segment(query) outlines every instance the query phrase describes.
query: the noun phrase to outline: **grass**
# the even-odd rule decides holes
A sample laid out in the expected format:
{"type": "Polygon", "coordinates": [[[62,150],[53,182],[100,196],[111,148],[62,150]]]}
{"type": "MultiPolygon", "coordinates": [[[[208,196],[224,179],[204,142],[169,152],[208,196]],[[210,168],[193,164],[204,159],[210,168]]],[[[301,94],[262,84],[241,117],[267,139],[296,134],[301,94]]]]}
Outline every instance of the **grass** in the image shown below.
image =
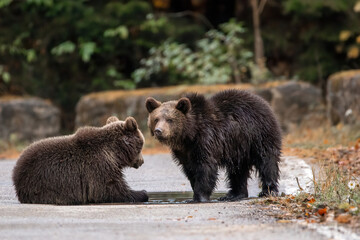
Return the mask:
{"type": "MultiPolygon", "coordinates": [[[[293,214],[290,218],[298,218],[303,219],[309,223],[335,221],[342,224],[347,224],[355,229],[360,229],[360,140],[360,125],[352,126],[343,126],[345,125],[331,126],[325,123],[322,128],[314,129],[304,128],[300,128],[284,137],[284,155],[295,155],[303,158],[313,165],[313,192],[305,192],[299,189],[298,194],[264,200],[266,204],[275,204],[280,205],[293,214]]],[[[279,219],[283,218],[279,215],[279,219]]]]}
{"type": "Polygon", "coordinates": [[[345,205],[348,208],[359,209],[352,214],[359,214],[360,204],[360,189],[359,182],[360,178],[351,174],[347,171],[340,168],[334,164],[330,166],[325,166],[320,170],[320,174],[316,179],[315,175],[313,180],[314,186],[314,190],[313,195],[316,200],[317,204],[325,205],[331,209],[343,209],[345,205]]]}

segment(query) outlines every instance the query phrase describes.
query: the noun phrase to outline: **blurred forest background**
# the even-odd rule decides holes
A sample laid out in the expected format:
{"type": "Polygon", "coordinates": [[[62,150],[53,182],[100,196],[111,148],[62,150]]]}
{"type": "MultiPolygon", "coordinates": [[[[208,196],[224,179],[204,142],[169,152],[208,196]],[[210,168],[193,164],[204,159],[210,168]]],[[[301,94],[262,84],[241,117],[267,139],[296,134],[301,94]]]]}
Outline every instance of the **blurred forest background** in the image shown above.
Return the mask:
{"type": "Polygon", "coordinates": [[[107,1],[89,0],[0,0],[0,96],[9,95],[31,95],[49,99],[62,109],[62,129],[73,130],[76,103],[82,95],[92,92],[113,89],[132,89],[145,87],[200,83],[207,84],[249,82],[255,84],[282,79],[300,79],[321,87],[325,91],[326,80],[330,74],[342,70],[360,68],[360,35],[359,22],[360,2],[353,0],[228,0],[221,1],[207,0],[111,0],[107,1]]]}
{"type": "Polygon", "coordinates": [[[16,159],[21,151],[29,142],[46,137],[72,133],[80,125],[102,126],[109,115],[118,115],[121,120],[130,115],[136,118],[147,139],[144,154],[169,152],[157,143],[147,130],[146,121],[148,114],[144,106],[145,99],[151,95],[162,101],[177,98],[186,91],[210,93],[231,87],[251,90],[268,101],[279,118],[284,134],[283,155],[302,157],[319,169],[319,179],[314,171],[314,193],[304,193],[299,183],[300,194],[296,197],[290,196],[277,202],[293,213],[295,219],[303,218],[312,223],[336,220],[340,223],[347,223],[355,229],[360,229],[360,60],[360,0],[140,0],[0,0],[0,159],[16,159]],[[104,91],[125,89],[133,91],[104,91]]]}

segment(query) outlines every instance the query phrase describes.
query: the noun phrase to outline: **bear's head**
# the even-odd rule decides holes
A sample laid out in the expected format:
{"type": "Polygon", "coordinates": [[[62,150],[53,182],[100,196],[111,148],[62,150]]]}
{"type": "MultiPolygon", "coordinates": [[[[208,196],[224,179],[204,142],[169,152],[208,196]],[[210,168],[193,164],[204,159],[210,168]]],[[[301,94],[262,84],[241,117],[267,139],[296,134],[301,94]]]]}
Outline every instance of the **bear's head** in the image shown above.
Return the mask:
{"type": "Polygon", "coordinates": [[[148,126],[152,135],[153,136],[162,143],[172,147],[178,143],[183,135],[185,130],[188,126],[188,118],[189,112],[191,108],[191,103],[189,99],[184,97],[176,101],[170,101],[162,103],[158,101],[151,97],[146,99],[146,107],[149,113],[148,122],[148,126]]]}
{"type": "Polygon", "coordinates": [[[109,137],[113,138],[113,145],[114,151],[120,161],[118,163],[121,167],[125,167],[130,166],[130,167],[139,168],[144,162],[141,152],[145,141],[144,137],[138,126],[137,122],[133,117],[129,117],[124,120],[126,121],[120,121],[116,116],[112,116],[107,119],[105,127],[111,129],[111,133],[109,137]]]}

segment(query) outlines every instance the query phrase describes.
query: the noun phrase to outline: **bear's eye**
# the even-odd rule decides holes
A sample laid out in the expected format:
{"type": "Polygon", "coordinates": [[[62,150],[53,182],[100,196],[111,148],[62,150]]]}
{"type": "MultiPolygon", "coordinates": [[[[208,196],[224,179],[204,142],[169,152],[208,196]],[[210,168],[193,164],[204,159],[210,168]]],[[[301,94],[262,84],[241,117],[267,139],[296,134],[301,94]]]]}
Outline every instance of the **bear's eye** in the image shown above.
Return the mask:
{"type": "Polygon", "coordinates": [[[174,121],[172,119],[168,119],[166,120],[168,123],[172,123],[174,121]]]}
{"type": "Polygon", "coordinates": [[[155,125],[159,120],[157,117],[154,121],[155,125]]]}

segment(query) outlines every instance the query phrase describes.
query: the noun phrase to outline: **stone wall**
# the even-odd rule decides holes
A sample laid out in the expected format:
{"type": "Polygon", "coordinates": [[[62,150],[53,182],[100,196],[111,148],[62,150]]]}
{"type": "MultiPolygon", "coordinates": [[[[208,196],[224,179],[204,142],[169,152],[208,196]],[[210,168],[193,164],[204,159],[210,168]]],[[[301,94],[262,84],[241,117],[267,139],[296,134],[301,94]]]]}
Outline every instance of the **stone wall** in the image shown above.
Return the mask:
{"type": "Polygon", "coordinates": [[[309,84],[298,82],[285,82],[283,83],[269,84],[258,87],[241,84],[237,85],[189,86],[177,86],[171,87],[142,89],[130,91],[110,91],[94,93],[82,97],[78,103],[76,109],[76,127],[87,125],[98,126],[102,126],[105,122],[108,116],[115,115],[124,120],[128,116],[133,116],[137,120],[140,127],[143,131],[147,131],[147,112],[145,106],[145,101],[147,97],[151,96],[161,101],[165,101],[179,98],[188,92],[198,92],[210,96],[216,92],[230,88],[245,89],[261,96],[270,103],[281,123],[282,128],[286,131],[291,131],[291,129],[300,125],[306,124],[311,127],[318,126],[325,117],[325,107],[321,101],[321,93],[319,89],[309,84]]]}
{"type": "Polygon", "coordinates": [[[346,71],[334,74],[329,77],[327,87],[327,111],[328,117],[332,124],[335,125],[339,123],[348,124],[360,124],[360,70],[352,70],[350,71],[346,71]]]}
{"type": "Polygon", "coordinates": [[[148,114],[145,107],[145,102],[147,97],[151,96],[161,101],[166,101],[179,98],[187,92],[198,92],[206,95],[210,95],[218,90],[223,90],[229,88],[240,88],[251,89],[251,85],[214,85],[212,86],[178,86],[158,88],[141,89],[129,91],[124,91],[120,90],[116,91],[108,91],[93,93],[83,96],[77,104],[76,109],[76,113],[75,128],[86,125],[96,126],[100,126],[104,125],[108,116],[114,115],[123,120],[128,116],[134,116],[142,130],[147,130],[147,118],[148,114]]]}
{"type": "Polygon", "coordinates": [[[26,140],[27,141],[32,141],[51,136],[59,135],[60,129],[60,110],[48,101],[33,97],[22,98],[18,97],[8,97],[10,96],[0,98],[0,140],[8,140],[13,137],[20,141],[26,140]]]}
{"type": "Polygon", "coordinates": [[[291,131],[299,126],[312,128],[320,126],[326,121],[325,106],[323,103],[320,89],[307,83],[299,82],[287,82],[283,84],[275,87],[264,89],[270,92],[270,97],[268,100],[279,120],[284,131],[291,131]]]}
{"type": "MultiPolygon", "coordinates": [[[[131,116],[135,117],[141,129],[147,133],[147,112],[145,106],[145,101],[147,97],[151,96],[161,101],[165,101],[179,98],[188,92],[196,92],[204,94],[208,97],[219,91],[232,88],[243,89],[253,92],[268,101],[278,118],[284,131],[291,131],[299,126],[316,127],[323,125],[327,118],[334,124],[353,124],[360,123],[360,70],[355,70],[337,73],[329,77],[327,88],[327,106],[323,105],[320,89],[307,83],[290,81],[270,83],[256,87],[248,84],[203,86],[199,85],[141,89],[129,91],[107,91],[89,94],[82,97],[76,107],[76,117],[75,124],[76,128],[86,125],[95,126],[103,126],[108,116],[115,115],[122,119],[131,116]]],[[[13,135],[19,140],[35,140],[60,134],[60,110],[48,101],[33,97],[22,98],[16,97],[0,97],[0,140],[8,140],[13,135]]]]}

